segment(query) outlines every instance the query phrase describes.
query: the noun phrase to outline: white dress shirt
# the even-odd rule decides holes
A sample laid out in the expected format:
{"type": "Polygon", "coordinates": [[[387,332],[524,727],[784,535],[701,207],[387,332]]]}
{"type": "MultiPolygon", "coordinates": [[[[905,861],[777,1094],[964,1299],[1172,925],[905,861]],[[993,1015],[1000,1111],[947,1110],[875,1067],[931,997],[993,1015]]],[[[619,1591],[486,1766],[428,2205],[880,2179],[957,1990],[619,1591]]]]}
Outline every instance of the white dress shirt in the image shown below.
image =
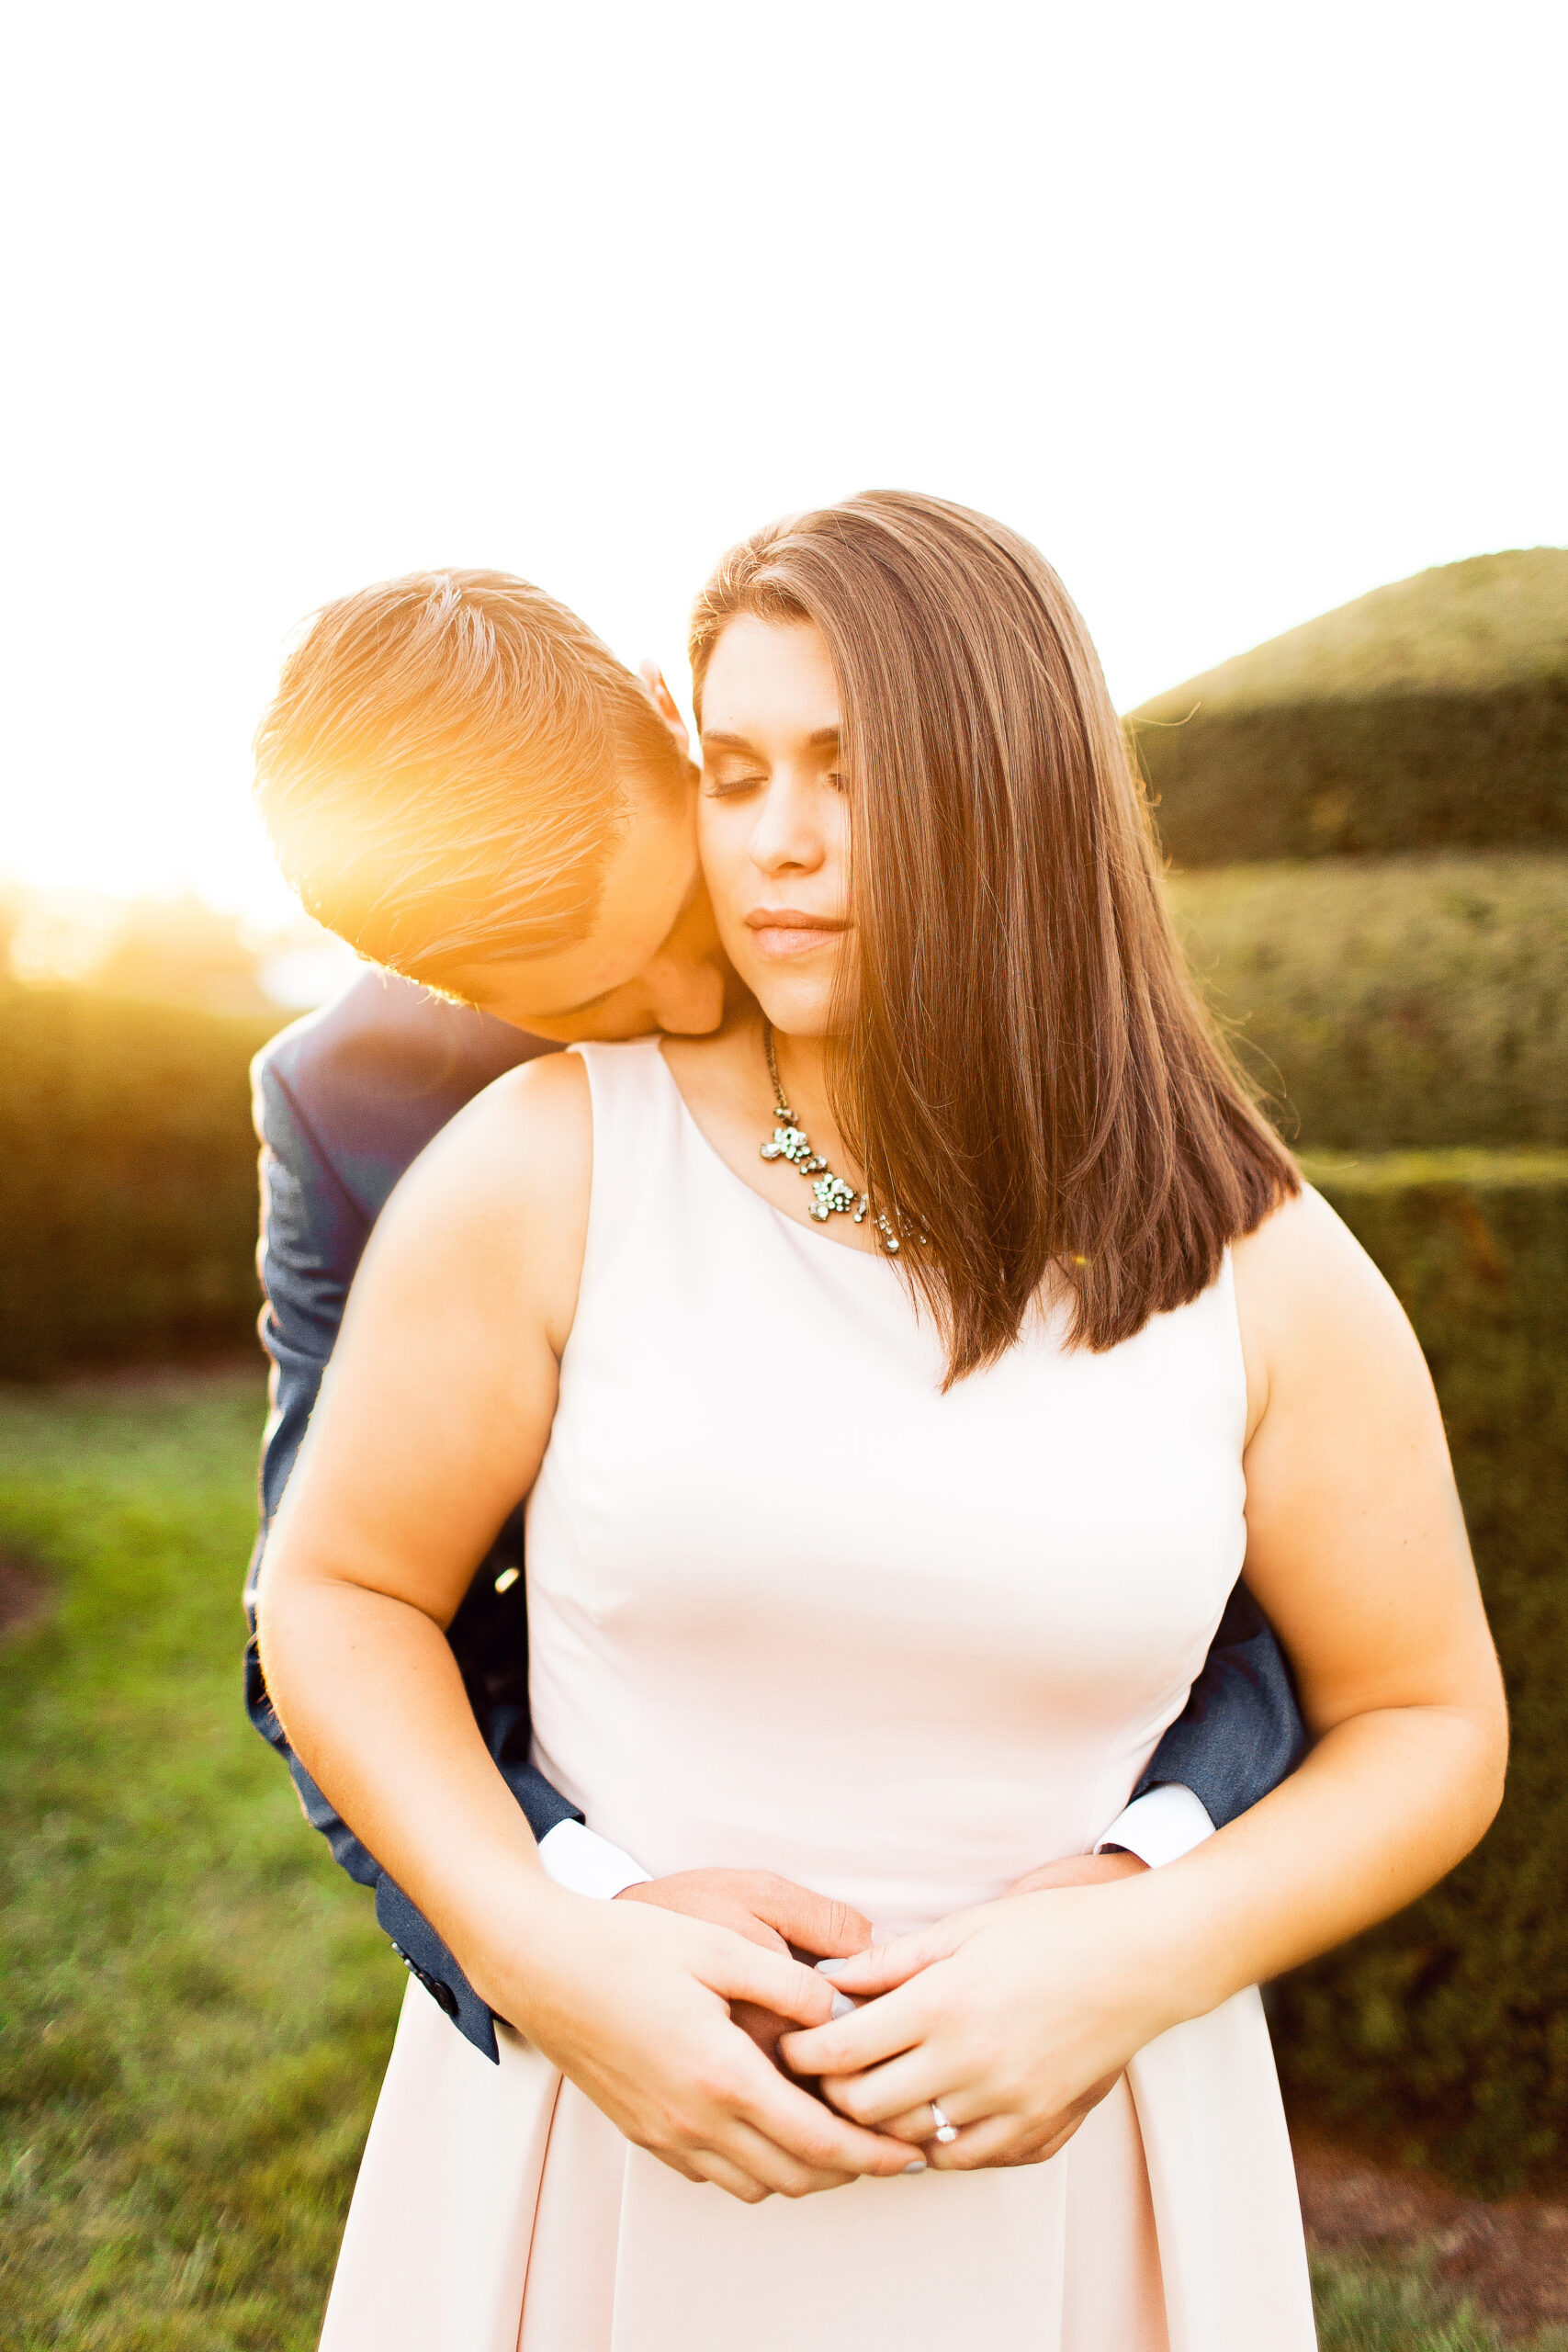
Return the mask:
{"type": "Polygon", "coordinates": [[[1122,1849],[1133,1853],[1152,1868],[1180,1859],[1213,1834],[1214,1826],[1199,1798],[1182,1783],[1160,1783],[1128,1805],[1098,1843],[1096,1852],[1122,1849]]]}
{"type": "MultiPolygon", "coordinates": [[[[1097,1845],[1095,1851],[1129,1850],[1152,1868],[1181,1858],[1213,1833],[1213,1825],[1197,1795],[1179,1783],[1163,1783],[1127,1805],[1097,1845]]],[[[566,1890],[585,1896],[612,1900],[631,1885],[649,1882],[650,1875],[620,1849],[577,1821],[562,1821],[539,1842],[539,1858],[547,1877],[566,1890]]]]}

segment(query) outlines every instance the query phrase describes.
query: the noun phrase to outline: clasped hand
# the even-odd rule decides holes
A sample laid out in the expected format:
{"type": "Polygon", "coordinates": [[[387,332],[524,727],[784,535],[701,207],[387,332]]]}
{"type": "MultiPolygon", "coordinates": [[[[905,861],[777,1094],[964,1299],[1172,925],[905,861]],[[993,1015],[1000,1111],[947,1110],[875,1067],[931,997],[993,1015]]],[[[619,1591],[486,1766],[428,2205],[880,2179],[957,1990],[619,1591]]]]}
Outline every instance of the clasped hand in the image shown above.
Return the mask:
{"type": "Polygon", "coordinates": [[[591,2036],[547,2034],[560,2062],[630,2137],[692,2177],[711,2180],[748,2202],[774,2192],[796,2197],[866,2176],[922,2167],[965,2168],[1043,2161],[1064,2143],[1144,2041],[1168,2020],[1151,2013],[1149,1967],[1137,1965],[1115,1882],[1144,1871],[1133,1856],[1073,1859],[1030,1874],[1004,1899],[955,1915],[920,1934],[869,1950],[870,1925],[859,1914],[764,1873],[701,1871],[627,1889],[621,1900],[683,1916],[639,1947],[636,1981],[620,1980],[618,2052],[606,2044],[602,2023],[591,2036]],[[866,2005],[846,2018],[827,2022],[828,1985],[792,1959],[791,1951],[838,1958],[833,1983],[866,2005]],[[640,2030],[657,1983],[670,1989],[656,2039],[640,2030]],[[934,2098],[960,2131],[945,2148],[932,2141],[934,2098]],[[793,2075],[819,2080],[823,2104],[766,2062],[776,2053],[793,2075]]]}
{"type": "Polygon", "coordinates": [[[512,2019],[632,2141],[694,2181],[710,2181],[748,2203],[775,2192],[795,2198],[869,2175],[897,2174],[919,2157],[906,2142],[854,2125],[779,2069],[770,2054],[782,2030],[828,2020],[832,1996],[828,1980],[795,1957],[791,1948],[846,1955],[864,1948],[871,1928],[860,1915],[767,1873],[705,1870],[640,1885],[608,1905],[560,1893],[534,1872],[523,1890],[527,1907],[514,1915],[494,1905],[461,1955],[471,1980],[499,2015],[512,2019]]]}
{"type": "Polygon", "coordinates": [[[1143,1953],[1136,1932],[1137,1890],[1116,1883],[1144,1871],[1132,1856],[1106,1856],[1037,1871],[1008,1895],[863,1953],[833,1970],[834,1984],[865,2006],[825,2026],[784,2034],[780,2052],[794,2073],[820,2078],[823,2095],[838,2111],[861,2125],[918,2144],[934,2167],[964,2169],[1041,2162],[1060,2149],[1146,2041],[1173,2020],[1160,2009],[1160,1973],[1143,1953]],[[931,2101],[938,2101],[958,2135],[944,2146],[932,2139],[931,2101]]]}

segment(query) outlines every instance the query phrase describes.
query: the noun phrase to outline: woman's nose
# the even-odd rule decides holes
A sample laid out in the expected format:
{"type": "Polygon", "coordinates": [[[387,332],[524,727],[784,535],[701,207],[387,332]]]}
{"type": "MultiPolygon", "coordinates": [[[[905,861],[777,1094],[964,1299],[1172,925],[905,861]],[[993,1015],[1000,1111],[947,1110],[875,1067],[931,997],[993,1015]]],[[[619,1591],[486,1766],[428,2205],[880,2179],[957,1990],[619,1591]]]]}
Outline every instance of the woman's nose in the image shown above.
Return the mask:
{"type": "Polygon", "coordinates": [[[811,871],[821,864],[824,853],[820,829],[815,821],[814,796],[784,775],[775,778],[759,812],[750,844],[751,858],[762,872],[811,871]]]}

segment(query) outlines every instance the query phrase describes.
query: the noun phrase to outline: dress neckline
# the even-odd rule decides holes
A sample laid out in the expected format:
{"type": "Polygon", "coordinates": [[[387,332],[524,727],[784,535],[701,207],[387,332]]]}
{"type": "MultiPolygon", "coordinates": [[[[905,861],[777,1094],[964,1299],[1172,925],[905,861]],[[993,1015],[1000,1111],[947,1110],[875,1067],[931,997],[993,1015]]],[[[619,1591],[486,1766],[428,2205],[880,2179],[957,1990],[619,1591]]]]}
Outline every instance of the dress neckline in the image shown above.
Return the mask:
{"type": "MultiPolygon", "coordinates": [[[[681,1119],[695,1141],[703,1157],[714,1165],[728,1183],[750,1198],[772,1217],[811,1242],[811,1227],[807,1221],[795,1218],[744,1179],[721,1154],[697,1121],[663,1052],[661,1038],[648,1040],[666,1083],[674,1096],[681,1119]]],[[[854,1259],[896,1270],[892,1260],[881,1250],[863,1250],[851,1244],[837,1242],[825,1230],[811,1246],[826,1248],[835,1258],[854,1259]]]]}

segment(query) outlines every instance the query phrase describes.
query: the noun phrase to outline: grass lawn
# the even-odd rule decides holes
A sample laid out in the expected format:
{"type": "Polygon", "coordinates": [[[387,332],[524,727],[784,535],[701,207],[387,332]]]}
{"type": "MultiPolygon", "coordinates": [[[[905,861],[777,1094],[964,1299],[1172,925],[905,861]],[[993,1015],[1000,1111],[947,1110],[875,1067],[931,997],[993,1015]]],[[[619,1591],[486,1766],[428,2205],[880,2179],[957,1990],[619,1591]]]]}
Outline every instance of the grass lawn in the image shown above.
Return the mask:
{"type": "Polygon", "coordinates": [[[1404,2270],[1378,2260],[1318,2255],[1313,2265],[1321,2352],[1564,2352],[1568,2337],[1553,2328],[1522,2337],[1505,2335],[1467,2306],[1456,2308],[1451,2297],[1433,2290],[1419,2267],[1404,2270]]]}
{"type": "MultiPolygon", "coordinates": [[[[0,1653],[0,2344],[8,2352],[308,2352],[314,2343],[342,2218],[405,1980],[374,1927],[368,1899],[343,1879],[300,1821],[282,1770],[244,1723],[239,1697],[239,1587],[252,1529],[252,1474],[263,1402],[260,1379],[233,1373],[0,1395],[0,1547],[39,1562],[55,1583],[55,1607],[0,1653]]],[[[1416,2278],[1341,2258],[1318,2270],[1324,2352],[1494,2352],[1489,2328],[1451,2315],[1416,2278]]]]}
{"type": "Polygon", "coordinates": [[[405,1980],[374,1926],[368,1899],[346,1882],[300,1821],[285,1774],[245,1723],[239,1700],[240,1582],[252,1532],[252,1471],[264,1400],[259,1378],[234,1374],[0,1396],[0,1544],[43,1562],[57,1580],[57,1605],[46,1622],[7,1645],[0,1668],[0,2345],[132,2352],[302,2352],[313,2345],[346,2200],[405,1980]]]}

